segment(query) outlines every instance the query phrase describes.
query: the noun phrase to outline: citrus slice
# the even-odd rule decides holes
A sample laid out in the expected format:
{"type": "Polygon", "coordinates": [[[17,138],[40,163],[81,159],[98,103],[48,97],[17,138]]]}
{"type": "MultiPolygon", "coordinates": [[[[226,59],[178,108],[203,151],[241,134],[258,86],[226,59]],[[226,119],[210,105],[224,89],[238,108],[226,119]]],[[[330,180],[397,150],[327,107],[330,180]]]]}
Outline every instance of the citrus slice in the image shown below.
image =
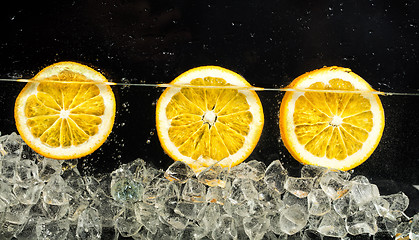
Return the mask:
{"type": "Polygon", "coordinates": [[[213,66],[204,66],[192,69],[182,74],[170,83],[180,85],[213,86],[220,86],[213,88],[185,87],[169,87],[162,94],[157,102],[156,113],[156,124],[158,136],[161,144],[166,153],[175,160],[185,162],[197,173],[218,162],[222,167],[230,167],[239,164],[249,156],[257,144],[263,128],[264,117],[261,103],[255,91],[229,88],[225,86],[251,87],[251,85],[240,75],[224,68],[213,66]]]}
{"type": "Polygon", "coordinates": [[[367,92],[374,91],[367,82],[347,68],[337,67],[325,67],[305,74],[295,79],[288,87],[295,89],[340,90],[340,93],[307,91],[293,92],[287,92],[284,96],[280,108],[280,131],[283,142],[294,158],[305,164],[317,165],[342,170],[349,170],[361,164],[370,156],[377,146],[381,138],[384,126],[384,111],[378,96],[367,92]],[[342,91],[352,91],[352,93],[346,93],[342,91]]]}
{"type": "Polygon", "coordinates": [[[17,129],[23,139],[33,150],[46,157],[57,159],[69,159],[78,158],[90,154],[102,145],[112,130],[115,114],[115,98],[110,86],[102,84],[94,84],[94,82],[106,82],[107,80],[102,74],[82,64],[71,62],[59,62],[43,69],[25,86],[16,99],[14,114],[17,129]]]}

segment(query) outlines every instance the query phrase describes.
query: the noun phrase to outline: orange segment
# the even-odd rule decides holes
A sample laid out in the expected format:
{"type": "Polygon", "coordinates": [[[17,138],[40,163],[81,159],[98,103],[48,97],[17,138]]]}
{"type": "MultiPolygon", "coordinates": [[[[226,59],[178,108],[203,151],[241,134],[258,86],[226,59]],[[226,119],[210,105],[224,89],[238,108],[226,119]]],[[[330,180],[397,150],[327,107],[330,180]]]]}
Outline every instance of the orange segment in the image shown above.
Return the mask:
{"type": "Polygon", "coordinates": [[[378,144],[384,127],[384,112],[378,96],[366,93],[334,93],[329,90],[350,91],[373,91],[368,83],[349,69],[338,67],[326,67],[305,74],[295,79],[288,87],[303,90],[302,92],[287,92],[282,101],[279,114],[281,135],[285,146],[297,160],[303,163],[317,165],[344,170],[354,168],[366,160],[372,153],[378,144]],[[323,92],[303,91],[305,89],[327,90],[323,92]]]}
{"type": "MultiPolygon", "coordinates": [[[[263,110],[259,99],[254,91],[223,88],[204,88],[187,87],[183,88],[167,88],[158,101],[156,111],[156,123],[158,135],[163,148],[174,160],[183,161],[188,164],[197,172],[217,162],[226,167],[234,166],[246,159],[258,142],[263,126],[263,110]]],[[[178,84],[201,86],[239,86],[243,87],[250,86],[242,77],[235,73],[223,68],[211,66],[206,66],[193,69],[186,72],[170,83],[180,85],[178,84]]]]}
{"type": "Polygon", "coordinates": [[[107,82],[106,78],[91,68],[74,62],[60,62],[45,68],[34,77],[35,82],[28,83],[16,99],[15,108],[15,118],[17,128],[22,137],[29,146],[39,153],[50,158],[63,159],[77,158],[88,154],[94,151],[104,142],[111,131],[115,114],[115,99],[110,86],[91,83],[96,82],[107,82]]]}

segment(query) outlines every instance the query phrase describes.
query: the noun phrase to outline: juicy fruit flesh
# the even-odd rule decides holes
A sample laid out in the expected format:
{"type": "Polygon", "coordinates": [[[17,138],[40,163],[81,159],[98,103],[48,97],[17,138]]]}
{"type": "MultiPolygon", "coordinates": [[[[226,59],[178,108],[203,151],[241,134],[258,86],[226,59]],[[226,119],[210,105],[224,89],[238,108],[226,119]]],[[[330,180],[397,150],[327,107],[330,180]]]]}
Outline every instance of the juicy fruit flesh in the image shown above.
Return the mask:
{"type": "MultiPolygon", "coordinates": [[[[317,157],[326,157],[330,159],[342,160],[360,150],[367,139],[369,133],[372,129],[373,125],[373,114],[371,111],[371,105],[369,100],[365,98],[360,94],[336,93],[325,93],[307,92],[298,98],[295,103],[295,108],[293,116],[295,127],[295,133],[300,144],[304,145],[305,149],[317,157]]],[[[327,85],[321,82],[314,83],[308,88],[313,89],[338,90],[355,90],[351,83],[340,79],[331,79],[327,85]]]]}
{"type": "MultiPolygon", "coordinates": [[[[249,111],[250,107],[246,99],[246,96],[235,89],[210,89],[188,88],[182,88],[179,92],[174,95],[166,108],[166,115],[170,122],[169,133],[169,137],[182,154],[196,160],[199,158],[210,158],[219,161],[235,153],[244,145],[245,139],[249,132],[249,126],[253,119],[253,114],[249,111]]],[[[194,85],[219,86],[229,85],[225,80],[220,78],[207,77],[194,79],[189,84],[194,85]]]]}
{"type": "MultiPolygon", "coordinates": [[[[92,136],[98,132],[98,127],[102,122],[101,116],[103,115],[105,110],[104,101],[99,89],[95,84],[69,84],[61,83],[41,82],[37,87],[37,93],[28,97],[25,106],[25,115],[27,118],[27,123],[32,134],[50,147],[63,147],[76,146],[85,142],[92,136]]],[[[56,75],[44,80],[59,81],[77,81],[77,82],[90,81],[85,76],[68,70],[65,70],[56,75]]]]}

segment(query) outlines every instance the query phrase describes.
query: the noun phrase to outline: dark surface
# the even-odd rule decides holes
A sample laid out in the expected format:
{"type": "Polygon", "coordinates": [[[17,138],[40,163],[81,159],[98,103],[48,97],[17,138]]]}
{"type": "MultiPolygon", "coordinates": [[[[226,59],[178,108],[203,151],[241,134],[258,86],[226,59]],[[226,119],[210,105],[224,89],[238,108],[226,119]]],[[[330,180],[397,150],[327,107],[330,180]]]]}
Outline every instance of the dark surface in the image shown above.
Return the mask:
{"type": "MultiPolygon", "coordinates": [[[[419,88],[418,27],[419,3],[414,1],[231,1],[227,4],[223,1],[91,1],[13,1],[2,7],[0,17],[2,33],[0,39],[0,77],[31,77],[44,67],[59,61],[69,60],[84,63],[100,71],[112,81],[123,82],[167,83],[186,70],[200,65],[218,65],[235,71],[243,76],[253,85],[265,87],[284,86],[303,73],[324,66],[336,65],[348,67],[365,79],[377,90],[417,92],[419,88]]],[[[164,169],[173,162],[161,149],[155,130],[155,103],[162,89],[129,87],[131,88],[114,87],[118,107],[115,127],[108,140],[99,150],[80,161],[80,169],[86,174],[97,174],[112,171],[119,165],[140,157],[164,169]]],[[[403,189],[411,200],[410,214],[418,212],[418,192],[411,185],[419,185],[418,103],[419,97],[392,97],[381,97],[386,116],[386,125],[381,142],[369,160],[355,169],[355,175],[366,175],[373,183],[394,182],[392,189],[386,189],[386,194],[395,193],[403,189]]],[[[291,173],[297,172],[302,166],[292,158],[280,141],[277,116],[282,93],[264,93],[259,93],[265,111],[265,127],[260,141],[250,158],[265,161],[268,165],[272,160],[280,159],[291,173]]],[[[4,135],[16,131],[13,119],[13,102],[24,84],[18,83],[0,83],[0,130],[4,135]]]]}

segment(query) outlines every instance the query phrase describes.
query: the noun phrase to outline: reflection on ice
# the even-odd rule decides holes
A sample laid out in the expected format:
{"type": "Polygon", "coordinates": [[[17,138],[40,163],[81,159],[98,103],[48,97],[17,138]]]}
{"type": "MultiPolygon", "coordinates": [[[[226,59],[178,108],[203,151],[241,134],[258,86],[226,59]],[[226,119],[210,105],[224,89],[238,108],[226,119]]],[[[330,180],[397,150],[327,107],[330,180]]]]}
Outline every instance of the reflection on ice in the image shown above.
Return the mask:
{"type": "Polygon", "coordinates": [[[181,162],[175,162],[165,171],[155,169],[140,159],[123,165],[115,171],[100,178],[80,175],[76,167],[77,161],[60,161],[44,158],[27,147],[17,134],[0,136],[0,239],[45,239],[116,239],[119,235],[136,239],[283,239],[291,238],[306,239],[320,239],[324,236],[342,238],[353,235],[363,236],[373,235],[383,237],[407,237],[419,239],[419,213],[410,219],[404,213],[409,203],[407,196],[401,192],[385,196],[380,195],[379,189],[364,176],[351,176],[349,172],[342,172],[314,166],[303,166],[299,177],[289,175],[278,159],[267,166],[256,160],[243,163],[230,169],[215,165],[209,167],[196,176],[188,166],[181,162]]]}

